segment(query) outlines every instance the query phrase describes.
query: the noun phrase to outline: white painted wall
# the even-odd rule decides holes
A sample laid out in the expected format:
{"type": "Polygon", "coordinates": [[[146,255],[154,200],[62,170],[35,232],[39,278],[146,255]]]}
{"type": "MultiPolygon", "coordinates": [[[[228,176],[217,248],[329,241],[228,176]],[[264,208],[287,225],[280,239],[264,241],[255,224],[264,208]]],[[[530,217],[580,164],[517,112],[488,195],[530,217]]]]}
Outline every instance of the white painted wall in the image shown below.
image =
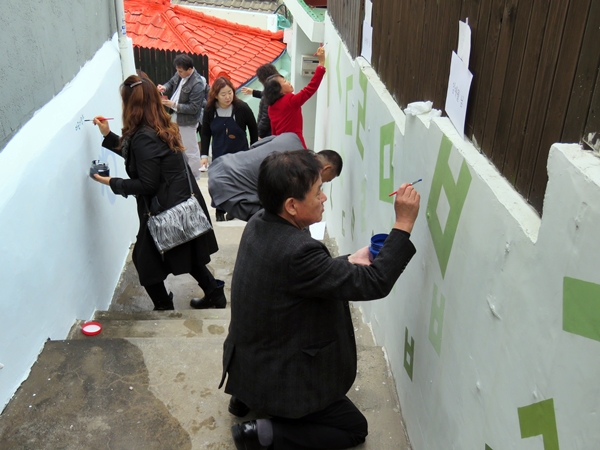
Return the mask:
{"type": "Polygon", "coordinates": [[[421,211],[411,237],[418,251],[390,295],[379,301],[361,303],[365,319],[371,323],[377,342],[385,348],[393,372],[408,433],[415,450],[515,449],[520,450],[597,449],[600,445],[598,426],[600,359],[600,275],[598,271],[600,207],[600,159],[576,145],[555,144],[551,149],[548,164],[549,181],[542,220],[471,144],[462,140],[446,117],[430,122],[402,113],[368,63],[352,60],[329,19],[325,18],[325,39],[327,43],[328,71],[317,98],[315,149],[331,148],[343,154],[343,175],[324,188],[327,195],[326,216],[329,234],[337,240],[341,255],[368,244],[371,234],[388,231],[393,223],[393,206],[387,194],[403,183],[423,178],[416,188],[421,194],[421,211]],[[575,279],[576,288],[570,289],[569,278],[575,279]]]}
{"type": "Polygon", "coordinates": [[[259,28],[274,32],[278,31],[277,24],[277,15],[257,12],[238,10],[227,8],[220,8],[184,5],[180,5],[180,6],[203,12],[206,14],[240,24],[259,28]]]}
{"type": "Polygon", "coordinates": [[[122,79],[118,44],[116,38],[106,42],[67,86],[28,121],[0,153],[0,287],[0,365],[0,410],[4,406],[27,375],[47,339],[64,339],[76,319],[90,319],[96,309],[106,309],[110,302],[136,231],[138,222],[133,198],[116,197],[109,188],[90,179],[88,172],[92,160],[101,159],[109,163],[112,176],[126,176],[122,159],[101,148],[101,135],[93,123],[81,121],[101,114],[114,119],[110,127],[117,132],[121,129],[121,101],[118,89],[122,79]]]}

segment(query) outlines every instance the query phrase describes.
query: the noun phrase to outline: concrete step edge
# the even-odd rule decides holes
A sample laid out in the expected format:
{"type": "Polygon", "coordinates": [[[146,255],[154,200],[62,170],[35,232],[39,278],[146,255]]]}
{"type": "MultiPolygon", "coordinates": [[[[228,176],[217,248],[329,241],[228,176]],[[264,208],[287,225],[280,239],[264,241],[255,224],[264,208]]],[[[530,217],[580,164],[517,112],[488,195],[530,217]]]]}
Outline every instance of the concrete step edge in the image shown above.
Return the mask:
{"type": "Polygon", "coordinates": [[[231,315],[231,311],[228,307],[223,309],[213,309],[197,310],[193,309],[187,310],[165,311],[96,311],[92,319],[98,321],[107,320],[173,320],[205,318],[229,319],[231,315]]]}

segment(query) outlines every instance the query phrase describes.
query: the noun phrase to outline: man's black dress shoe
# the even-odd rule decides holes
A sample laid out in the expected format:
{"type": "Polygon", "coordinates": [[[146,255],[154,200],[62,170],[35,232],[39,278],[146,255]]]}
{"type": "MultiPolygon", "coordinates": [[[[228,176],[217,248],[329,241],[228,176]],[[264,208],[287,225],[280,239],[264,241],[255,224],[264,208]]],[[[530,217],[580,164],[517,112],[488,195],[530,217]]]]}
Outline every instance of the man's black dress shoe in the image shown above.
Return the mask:
{"type": "Polygon", "coordinates": [[[190,306],[196,309],[200,309],[217,308],[221,309],[226,307],[227,301],[224,292],[224,281],[220,280],[216,280],[218,287],[214,289],[211,293],[207,294],[202,298],[192,298],[190,302],[190,306]]]}
{"type": "Polygon", "coordinates": [[[237,417],[243,417],[249,414],[250,408],[244,403],[234,396],[231,396],[230,403],[229,401],[228,411],[233,415],[237,417]]]}
{"type": "Polygon", "coordinates": [[[261,445],[258,439],[256,420],[235,424],[231,429],[235,445],[237,450],[266,450],[269,448],[261,445]]]}

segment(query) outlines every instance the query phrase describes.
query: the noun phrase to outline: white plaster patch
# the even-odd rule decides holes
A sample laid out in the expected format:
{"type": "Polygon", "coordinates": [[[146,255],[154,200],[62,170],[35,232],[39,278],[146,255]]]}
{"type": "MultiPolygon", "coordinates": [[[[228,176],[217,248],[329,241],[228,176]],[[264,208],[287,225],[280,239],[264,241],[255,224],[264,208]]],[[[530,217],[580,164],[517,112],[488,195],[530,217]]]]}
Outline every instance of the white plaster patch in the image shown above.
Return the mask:
{"type": "Polygon", "coordinates": [[[487,302],[493,316],[500,320],[502,320],[502,318],[497,311],[496,305],[494,303],[495,298],[491,295],[488,295],[487,298],[487,302]]]}
{"type": "Polygon", "coordinates": [[[436,211],[438,218],[440,222],[441,229],[445,231],[446,223],[449,215],[450,207],[449,202],[445,193],[445,189],[442,187],[438,204],[436,211]]]}

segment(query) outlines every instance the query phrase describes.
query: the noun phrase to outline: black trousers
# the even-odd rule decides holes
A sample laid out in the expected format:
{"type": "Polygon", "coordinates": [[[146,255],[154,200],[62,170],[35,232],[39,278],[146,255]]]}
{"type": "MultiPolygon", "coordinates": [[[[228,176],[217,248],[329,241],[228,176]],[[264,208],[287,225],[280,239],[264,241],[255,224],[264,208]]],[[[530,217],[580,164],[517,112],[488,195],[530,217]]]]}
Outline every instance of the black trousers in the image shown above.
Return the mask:
{"type": "Polygon", "coordinates": [[[297,419],[290,419],[275,417],[271,418],[273,426],[273,450],[338,449],[345,449],[354,447],[364,442],[368,432],[368,426],[366,418],[348,398],[345,396],[322,410],[297,419]]]}
{"type": "MultiPolygon", "coordinates": [[[[200,267],[194,267],[190,274],[195,278],[205,295],[211,293],[218,286],[216,280],[206,266],[202,266],[200,267]]],[[[144,286],[148,294],[156,307],[160,307],[171,302],[169,295],[166,290],[164,282],[160,282],[152,285],[144,286]]]]}

